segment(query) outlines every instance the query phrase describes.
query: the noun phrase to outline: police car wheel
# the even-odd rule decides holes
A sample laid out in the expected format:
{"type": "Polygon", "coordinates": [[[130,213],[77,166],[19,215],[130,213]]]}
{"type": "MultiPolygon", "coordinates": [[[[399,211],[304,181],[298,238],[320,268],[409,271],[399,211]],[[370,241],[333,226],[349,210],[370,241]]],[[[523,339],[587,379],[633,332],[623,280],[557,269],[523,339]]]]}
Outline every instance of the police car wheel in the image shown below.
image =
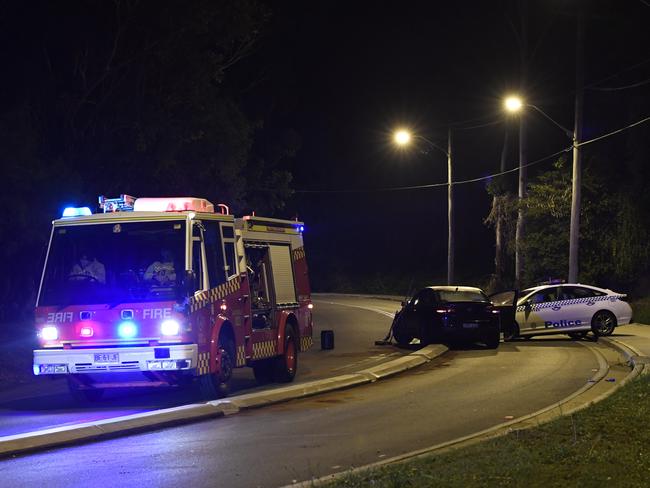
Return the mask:
{"type": "Polygon", "coordinates": [[[597,336],[608,336],[612,334],[617,324],[616,317],[610,312],[605,310],[597,311],[594,315],[592,319],[592,329],[593,333],[597,336]]]}

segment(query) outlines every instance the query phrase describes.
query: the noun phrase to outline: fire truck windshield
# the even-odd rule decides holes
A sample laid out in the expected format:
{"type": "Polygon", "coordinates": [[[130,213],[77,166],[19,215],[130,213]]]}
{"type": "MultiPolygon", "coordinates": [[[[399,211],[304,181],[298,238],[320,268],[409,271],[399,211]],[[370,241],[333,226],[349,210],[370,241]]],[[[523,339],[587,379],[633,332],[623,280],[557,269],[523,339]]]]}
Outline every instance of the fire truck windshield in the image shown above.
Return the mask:
{"type": "Polygon", "coordinates": [[[38,306],[65,306],[73,304],[114,304],[128,302],[145,302],[171,300],[176,298],[176,285],[180,282],[185,266],[185,221],[165,221],[56,226],[54,230],[45,269],[38,306]]]}

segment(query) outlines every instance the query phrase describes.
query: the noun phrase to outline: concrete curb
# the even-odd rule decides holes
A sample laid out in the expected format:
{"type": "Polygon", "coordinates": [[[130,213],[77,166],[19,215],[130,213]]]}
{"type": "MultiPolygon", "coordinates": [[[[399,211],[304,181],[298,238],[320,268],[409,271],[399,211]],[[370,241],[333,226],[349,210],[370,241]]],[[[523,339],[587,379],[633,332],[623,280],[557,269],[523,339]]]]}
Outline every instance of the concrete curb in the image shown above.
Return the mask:
{"type": "Polygon", "coordinates": [[[68,444],[92,441],[137,432],[235,414],[242,410],[250,409],[370,383],[421,365],[443,354],[448,350],[445,346],[432,345],[381,365],[352,374],[347,374],[310,382],[291,385],[199,404],[193,404],[91,422],[8,436],[0,437],[0,458],[68,444]]]}

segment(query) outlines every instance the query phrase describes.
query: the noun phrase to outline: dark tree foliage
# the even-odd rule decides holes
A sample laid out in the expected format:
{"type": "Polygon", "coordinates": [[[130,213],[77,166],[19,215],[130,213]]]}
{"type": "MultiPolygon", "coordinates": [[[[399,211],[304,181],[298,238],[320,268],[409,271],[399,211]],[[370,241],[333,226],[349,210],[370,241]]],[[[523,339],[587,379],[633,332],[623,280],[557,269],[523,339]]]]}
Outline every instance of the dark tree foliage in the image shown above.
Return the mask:
{"type": "MultiPolygon", "coordinates": [[[[618,167],[619,179],[626,179],[625,171],[613,161],[600,161],[594,157],[586,157],[583,171],[582,198],[580,230],[579,281],[613,287],[633,288],[649,269],[648,218],[639,201],[628,190],[626,185],[617,184],[609,172],[618,167]]],[[[553,169],[538,176],[530,186],[525,206],[529,220],[527,234],[523,244],[526,262],[525,277],[528,284],[547,278],[566,278],[568,266],[568,248],[571,199],[571,165],[562,159],[556,162],[553,169]]]]}
{"type": "Polygon", "coordinates": [[[226,203],[237,213],[253,207],[258,213],[273,214],[290,194],[291,174],[281,169],[283,161],[295,153],[299,140],[290,134],[285,139],[267,136],[260,115],[245,109],[245,90],[257,75],[255,67],[246,64],[257,47],[271,13],[256,0],[138,1],[79,0],[67,2],[13,2],[3,5],[0,20],[0,57],[4,70],[3,91],[0,97],[0,139],[3,188],[0,198],[2,209],[11,209],[7,218],[0,221],[0,259],[4,265],[0,283],[0,320],[23,308],[33,297],[50,221],[68,204],[92,204],[100,193],[112,196],[122,193],[143,196],[191,194],[226,203]]]}

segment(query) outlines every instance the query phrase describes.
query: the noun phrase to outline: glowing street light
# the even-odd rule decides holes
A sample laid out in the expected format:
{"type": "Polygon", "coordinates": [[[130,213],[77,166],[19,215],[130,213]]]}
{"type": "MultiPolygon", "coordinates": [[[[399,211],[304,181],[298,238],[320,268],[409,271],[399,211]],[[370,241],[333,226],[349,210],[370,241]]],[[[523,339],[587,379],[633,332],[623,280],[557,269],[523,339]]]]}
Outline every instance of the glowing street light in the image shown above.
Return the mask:
{"type": "Polygon", "coordinates": [[[505,109],[509,112],[514,113],[519,112],[523,107],[523,102],[521,98],[516,96],[510,96],[505,99],[504,104],[505,109]]]}
{"type": "Polygon", "coordinates": [[[396,131],[394,134],[394,140],[396,144],[400,146],[404,146],[410,143],[411,139],[411,135],[409,131],[403,129],[396,131]]]}
{"type": "Polygon", "coordinates": [[[422,135],[412,134],[408,130],[400,129],[393,134],[393,139],[396,144],[403,147],[411,143],[412,139],[416,138],[422,140],[431,147],[440,151],[447,156],[448,204],[448,235],[447,284],[451,285],[454,280],[454,260],[453,201],[452,170],[451,137],[451,128],[448,132],[448,147],[446,151],[422,135]]]}

